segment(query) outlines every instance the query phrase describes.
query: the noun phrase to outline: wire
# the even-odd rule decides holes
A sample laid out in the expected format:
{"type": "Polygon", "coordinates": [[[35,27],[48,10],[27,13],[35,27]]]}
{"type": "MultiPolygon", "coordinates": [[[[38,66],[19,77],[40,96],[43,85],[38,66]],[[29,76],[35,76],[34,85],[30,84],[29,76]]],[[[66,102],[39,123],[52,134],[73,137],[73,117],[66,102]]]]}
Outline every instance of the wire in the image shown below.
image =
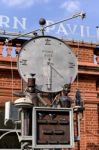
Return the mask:
{"type": "MultiPolygon", "coordinates": [[[[13,59],[11,54],[10,52],[10,57],[11,67],[10,65],[11,69],[11,86],[12,86],[11,90],[12,88],[11,92],[12,90],[11,94],[12,98],[11,96],[12,99],[11,99],[13,103],[14,99],[13,95],[14,91],[14,76],[13,67],[13,63],[12,59],[13,59]]],[[[22,77],[20,82],[21,86],[21,91],[23,91],[23,82],[22,77]]]]}
{"type": "Polygon", "coordinates": [[[21,77],[21,90],[23,93],[23,81],[21,77]]]}
{"type": "MultiPolygon", "coordinates": [[[[80,68],[78,67],[79,65],[78,61],[79,63],[79,42],[78,40],[78,44],[77,53],[77,68],[78,66],[77,70],[80,68]]],[[[79,71],[77,74],[77,90],[79,87],[79,71]]]]}
{"type": "Polygon", "coordinates": [[[11,84],[12,88],[11,89],[12,93],[11,91],[12,98],[11,96],[12,103],[14,101],[13,96],[13,91],[14,93],[13,86],[14,83],[13,78],[14,80],[13,70],[12,57],[10,52],[10,56],[11,66],[11,84]]]}

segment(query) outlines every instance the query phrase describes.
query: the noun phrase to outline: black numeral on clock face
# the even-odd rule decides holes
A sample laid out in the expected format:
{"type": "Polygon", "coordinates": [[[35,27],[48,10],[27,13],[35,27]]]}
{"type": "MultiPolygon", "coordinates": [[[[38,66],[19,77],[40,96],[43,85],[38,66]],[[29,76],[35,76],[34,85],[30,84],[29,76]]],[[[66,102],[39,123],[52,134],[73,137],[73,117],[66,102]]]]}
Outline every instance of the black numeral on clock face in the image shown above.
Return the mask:
{"type": "Polygon", "coordinates": [[[74,68],[75,66],[75,64],[71,62],[69,62],[69,68],[74,68]]]}
{"type": "Polygon", "coordinates": [[[27,65],[27,60],[21,60],[20,63],[22,65],[27,65]]]}
{"type": "Polygon", "coordinates": [[[51,45],[51,39],[50,41],[47,37],[47,39],[45,39],[45,45],[51,45]]]}

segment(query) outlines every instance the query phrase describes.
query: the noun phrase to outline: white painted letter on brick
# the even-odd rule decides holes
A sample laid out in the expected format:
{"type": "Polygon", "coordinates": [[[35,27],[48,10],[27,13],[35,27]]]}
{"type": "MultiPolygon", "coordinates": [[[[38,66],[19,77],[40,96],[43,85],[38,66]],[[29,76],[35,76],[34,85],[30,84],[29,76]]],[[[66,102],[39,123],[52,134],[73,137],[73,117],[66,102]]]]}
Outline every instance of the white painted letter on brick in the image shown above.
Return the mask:
{"type": "Polygon", "coordinates": [[[26,18],[22,18],[21,22],[17,17],[14,17],[14,22],[13,27],[14,29],[18,29],[19,27],[20,26],[24,31],[26,28],[26,18]]]}
{"type": "Polygon", "coordinates": [[[0,27],[5,28],[3,27],[9,28],[10,27],[9,24],[9,20],[10,22],[9,17],[1,15],[0,16],[0,27]]]}

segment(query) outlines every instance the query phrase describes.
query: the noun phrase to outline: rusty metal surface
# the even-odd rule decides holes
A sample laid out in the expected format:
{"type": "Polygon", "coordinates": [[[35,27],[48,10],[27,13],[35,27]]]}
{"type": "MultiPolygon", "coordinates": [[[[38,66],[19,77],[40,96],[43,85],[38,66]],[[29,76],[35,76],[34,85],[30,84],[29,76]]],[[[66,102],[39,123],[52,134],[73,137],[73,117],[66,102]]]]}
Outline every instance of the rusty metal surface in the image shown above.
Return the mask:
{"type": "Polygon", "coordinates": [[[40,147],[47,148],[53,146],[57,146],[55,147],[60,148],[60,146],[67,147],[72,145],[71,138],[71,126],[72,126],[69,108],[67,112],[66,109],[53,109],[43,110],[45,109],[40,110],[38,109],[34,115],[36,115],[34,126],[34,130],[35,130],[33,134],[35,134],[34,137],[34,141],[33,139],[34,144],[37,148],[40,147]]]}
{"type": "Polygon", "coordinates": [[[54,114],[55,113],[46,112],[48,113],[44,112],[45,117],[44,115],[44,117],[40,117],[39,114],[41,112],[38,112],[37,117],[37,132],[38,130],[37,138],[37,143],[40,144],[70,144],[70,129],[69,114],[68,112],[64,114],[64,112],[58,112],[54,114]]]}

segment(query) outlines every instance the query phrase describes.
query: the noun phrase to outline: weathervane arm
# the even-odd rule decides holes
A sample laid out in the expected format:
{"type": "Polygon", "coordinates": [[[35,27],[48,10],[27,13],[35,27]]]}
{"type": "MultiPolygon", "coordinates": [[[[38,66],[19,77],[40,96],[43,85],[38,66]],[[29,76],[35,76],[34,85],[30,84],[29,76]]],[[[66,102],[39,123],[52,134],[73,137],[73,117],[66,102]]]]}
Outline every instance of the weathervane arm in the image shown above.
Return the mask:
{"type": "Polygon", "coordinates": [[[82,19],[86,17],[85,16],[86,14],[82,12],[78,13],[74,15],[73,15],[69,18],[67,18],[65,19],[52,24],[45,26],[44,29],[48,27],[50,27],[54,25],[56,25],[69,20],[76,18],[80,16],[82,19]]]}
{"type": "Polygon", "coordinates": [[[40,30],[41,29],[36,29],[36,30],[25,33],[19,35],[13,38],[6,39],[5,43],[9,43],[7,42],[12,41],[18,38],[23,37],[30,34],[33,34],[33,31],[35,33],[36,32],[40,30]]]}
{"type": "MultiPolygon", "coordinates": [[[[56,25],[63,22],[76,18],[80,16],[82,19],[85,18],[86,14],[82,12],[75,14],[70,17],[63,20],[57,22],[43,27],[43,29],[45,29],[54,25],[56,25]]],[[[14,40],[23,36],[30,35],[28,34],[33,34],[34,31],[34,33],[41,30],[40,28],[38,29],[36,29],[36,30],[25,33],[19,35],[13,38],[7,39],[6,39],[5,43],[9,43],[7,42],[14,40]]]]}

